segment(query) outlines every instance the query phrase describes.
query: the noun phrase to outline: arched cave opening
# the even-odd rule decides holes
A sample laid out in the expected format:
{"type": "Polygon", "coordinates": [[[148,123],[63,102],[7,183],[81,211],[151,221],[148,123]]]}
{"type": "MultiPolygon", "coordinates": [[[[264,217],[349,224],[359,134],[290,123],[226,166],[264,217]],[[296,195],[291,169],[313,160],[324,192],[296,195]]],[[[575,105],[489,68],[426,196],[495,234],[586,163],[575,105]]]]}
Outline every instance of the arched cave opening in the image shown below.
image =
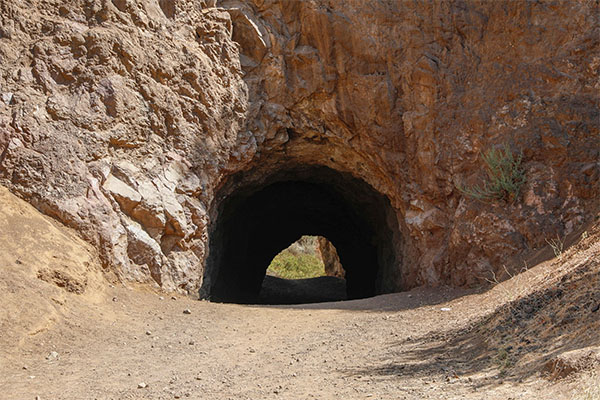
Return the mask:
{"type": "Polygon", "coordinates": [[[399,236],[398,224],[388,198],[363,181],[351,175],[320,166],[300,166],[269,174],[250,171],[231,175],[220,189],[210,210],[209,249],[200,297],[223,302],[254,303],[258,301],[266,271],[273,257],[303,235],[325,236],[335,246],[345,273],[347,299],[354,299],[368,297],[390,290],[386,280],[397,273],[401,260],[394,242],[399,236]]]}

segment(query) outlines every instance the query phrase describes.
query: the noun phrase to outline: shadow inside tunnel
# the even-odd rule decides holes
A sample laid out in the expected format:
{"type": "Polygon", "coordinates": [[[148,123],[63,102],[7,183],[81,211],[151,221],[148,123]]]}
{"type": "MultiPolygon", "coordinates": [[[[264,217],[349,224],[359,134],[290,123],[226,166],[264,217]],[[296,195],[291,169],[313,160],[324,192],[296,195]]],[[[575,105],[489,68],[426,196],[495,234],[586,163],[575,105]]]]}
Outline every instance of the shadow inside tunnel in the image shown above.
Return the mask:
{"type": "Polygon", "coordinates": [[[262,286],[257,302],[259,304],[281,305],[304,304],[345,301],[347,298],[345,279],[331,276],[325,276],[302,279],[285,279],[269,275],[265,275],[262,286]]]}
{"type": "Polygon", "coordinates": [[[266,277],[260,301],[256,303],[267,307],[319,310],[339,310],[363,312],[395,312],[440,304],[465,296],[484,292],[486,288],[470,289],[457,289],[448,287],[434,288],[416,288],[410,291],[378,295],[366,298],[346,300],[343,284],[343,279],[332,277],[325,277],[297,280],[288,280],[271,277],[266,277]]]}

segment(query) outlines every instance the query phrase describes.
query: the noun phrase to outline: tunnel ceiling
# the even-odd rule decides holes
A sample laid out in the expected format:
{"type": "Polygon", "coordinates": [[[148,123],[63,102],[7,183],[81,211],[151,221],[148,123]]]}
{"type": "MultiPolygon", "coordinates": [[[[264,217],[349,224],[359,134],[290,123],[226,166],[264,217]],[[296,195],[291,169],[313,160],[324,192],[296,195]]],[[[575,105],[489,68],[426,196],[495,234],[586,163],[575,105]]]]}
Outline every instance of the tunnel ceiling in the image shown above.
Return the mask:
{"type": "Polygon", "coordinates": [[[232,176],[222,190],[229,193],[225,196],[218,196],[219,202],[214,208],[214,218],[210,230],[209,253],[203,288],[204,295],[212,300],[232,302],[253,302],[257,297],[269,263],[275,255],[304,234],[326,236],[336,247],[346,274],[348,298],[358,298],[371,296],[382,291],[381,281],[385,279],[386,272],[393,271],[401,256],[394,252],[393,232],[399,230],[388,222],[391,211],[389,201],[366,183],[351,176],[325,167],[305,166],[281,171],[260,182],[240,176],[232,176]]]}

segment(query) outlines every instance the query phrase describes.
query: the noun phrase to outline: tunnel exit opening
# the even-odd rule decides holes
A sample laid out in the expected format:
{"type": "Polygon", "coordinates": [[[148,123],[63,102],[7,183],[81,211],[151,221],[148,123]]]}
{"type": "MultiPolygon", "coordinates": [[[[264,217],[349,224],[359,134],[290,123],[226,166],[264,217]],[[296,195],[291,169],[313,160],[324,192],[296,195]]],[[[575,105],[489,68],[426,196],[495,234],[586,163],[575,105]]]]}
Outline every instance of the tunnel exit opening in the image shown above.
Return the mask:
{"type": "Polygon", "coordinates": [[[345,272],[337,254],[335,247],[326,237],[304,235],[274,257],[269,266],[261,287],[258,302],[272,304],[287,304],[310,303],[347,300],[346,290],[345,272]]]}
{"type": "Polygon", "coordinates": [[[394,242],[400,233],[389,200],[365,182],[350,175],[320,166],[300,166],[265,176],[253,176],[251,171],[231,176],[220,189],[211,210],[211,223],[209,227],[209,250],[201,292],[201,296],[214,301],[242,303],[270,303],[269,299],[260,296],[267,269],[274,256],[304,235],[322,236],[330,240],[335,247],[345,274],[346,298],[351,299],[368,297],[390,290],[385,284],[386,279],[396,273],[401,260],[394,242]]]}

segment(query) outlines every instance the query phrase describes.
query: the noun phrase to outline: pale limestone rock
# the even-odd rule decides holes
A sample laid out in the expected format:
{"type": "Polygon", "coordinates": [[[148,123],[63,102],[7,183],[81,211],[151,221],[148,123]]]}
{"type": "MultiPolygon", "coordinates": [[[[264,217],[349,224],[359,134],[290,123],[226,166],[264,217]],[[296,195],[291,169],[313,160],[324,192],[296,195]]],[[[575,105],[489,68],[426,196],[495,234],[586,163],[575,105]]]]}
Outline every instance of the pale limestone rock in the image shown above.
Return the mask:
{"type": "Polygon", "coordinates": [[[125,213],[130,214],[133,209],[140,203],[142,197],[139,193],[124,182],[117,178],[111,175],[106,180],[103,184],[103,188],[111,194],[119,204],[125,213]]]}
{"type": "Polygon", "coordinates": [[[177,198],[173,195],[167,195],[163,197],[163,202],[165,209],[165,214],[167,218],[167,227],[165,231],[166,234],[171,234],[179,236],[186,236],[187,228],[187,224],[184,211],[181,205],[177,200],[177,198]]]}
{"type": "Polygon", "coordinates": [[[160,284],[162,283],[163,279],[161,272],[162,260],[163,257],[160,245],[146,232],[140,224],[130,220],[125,222],[125,226],[127,233],[127,253],[132,262],[138,265],[142,270],[147,269],[154,280],[160,284]]]}
{"type": "Polygon", "coordinates": [[[2,97],[1,95],[3,101],[6,105],[10,105],[11,102],[13,98],[13,93],[9,92],[5,93],[2,93],[2,97]]]}
{"type": "Polygon", "coordinates": [[[198,196],[202,191],[202,183],[199,177],[195,173],[189,172],[180,180],[176,188],[176,192],[185,194],[189,196],[198,196]]]}
{"type": "Polygon", "coordinates": [[[164,228],[167,220],[165,214],[161,193],[157,189],[152,182],[147,181],[143,181],[138,183],[138,190],[142,197],[141,202],[132,212],[130,215],[145,226],[151,228],[164,228]]]}

